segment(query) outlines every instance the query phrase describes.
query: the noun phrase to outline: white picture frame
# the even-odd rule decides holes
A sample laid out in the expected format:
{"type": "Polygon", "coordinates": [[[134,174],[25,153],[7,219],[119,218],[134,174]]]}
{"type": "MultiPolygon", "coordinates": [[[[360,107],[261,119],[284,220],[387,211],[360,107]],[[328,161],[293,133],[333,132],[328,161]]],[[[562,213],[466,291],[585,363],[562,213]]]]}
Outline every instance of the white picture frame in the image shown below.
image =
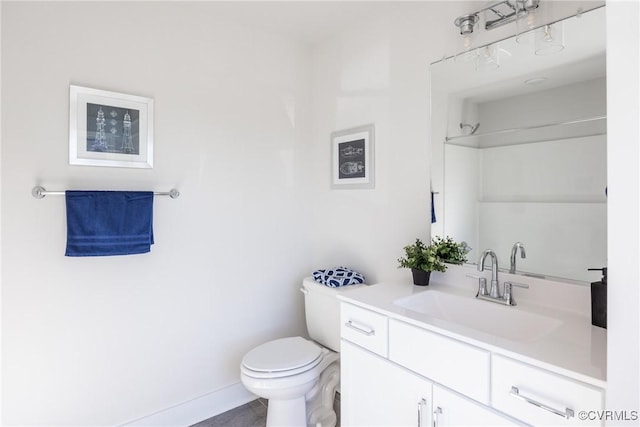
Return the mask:
{"type": "Polygon", "coordinates": [[[77,165],[135,168],[153,168],[153,124],[154,102],[151,98],[73,85],[70,86],[69,164],[77,165]]]}
{"type": "Polygon", "coordinates": [[[374,189],[374,173],[375,169],[374,148],[375,131],[373,123],[361,126],[333,132],[331,136],[332,150],[332,171],[331,188],[336,189],[374,189]]]}

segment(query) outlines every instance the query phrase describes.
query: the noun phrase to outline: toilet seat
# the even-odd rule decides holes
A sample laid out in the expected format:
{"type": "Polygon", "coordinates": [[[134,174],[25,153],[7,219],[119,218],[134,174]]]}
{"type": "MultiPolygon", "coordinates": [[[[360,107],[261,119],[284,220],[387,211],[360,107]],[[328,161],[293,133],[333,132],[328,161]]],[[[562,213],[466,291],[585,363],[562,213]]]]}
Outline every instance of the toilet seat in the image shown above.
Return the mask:
{"type": "Polygon", "coordinates": [[[291,376],[306,372],[314,368],[321,362],[324,352],[322,348],[313,342],[300,337],[289,337],[268,342],[253,349],[244,356],[241,366],[243,374],[255,378],[278,378],[291,376]]]}

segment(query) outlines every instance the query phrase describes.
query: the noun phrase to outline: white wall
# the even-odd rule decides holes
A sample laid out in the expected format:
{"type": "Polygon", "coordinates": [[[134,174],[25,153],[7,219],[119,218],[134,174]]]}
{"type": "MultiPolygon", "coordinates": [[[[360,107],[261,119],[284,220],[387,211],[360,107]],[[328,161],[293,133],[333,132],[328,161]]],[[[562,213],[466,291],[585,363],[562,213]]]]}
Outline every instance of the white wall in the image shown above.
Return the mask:
{"type": "Polygon", "coordinates": [[[313,197],[315,206],[312,238],[314,243],[313,261],[316,266],[346,264],[361,271],[369,282],[409,278],[410,271],[397,269],[397,258],[403,255],[402,248],[419,237],[425,241],[430,239],[429,181],[430,177],[429,64],[447,53],[455,53],[455,31],[448,19],[462,13],[468,6],[461,2],[409,2],[389,5],[389,12],[375,21],[358,22],[343,33],[315,47],[312,65],[312,104],[314,148],[312,154],[313,197]],[[372,190],[330,190],[328,177],[330,166],[330,133],[334,131],[374,122],[376,135],[376,188],[372,190]]]}
{"type": "Polygon", "coordinates": [[[606,183],[606,137],[601,135],[482,149],[482,165],[481,170],[482,192],[478,205],[479,214],[480,248],[493,248],[498,255],[499,265],[505,268],[509,265],[509,256],[512,245],[520,240],[526,248],[527,258],[517,260],[517,270],[590,282],[600,279],[600,272],[588,272],[588,268],[606,267],[607,263],[606,247],[607,239],[607,209],[605,191],[606,183]]]}
{"type": "MultiPolygon", "coordinates": [[[[497,253],[501,267],[509,266],[509,254],[515,241],[522,241],[530,256],[518,261],[519,270],[589,282],[599,279],[599,274],[587,271],[590,266],[606,266],[606,134],[605,121],[599,121],[596,128],[590,125],[551,127],[542,133],[526,132],[478,137],[468,148],[444,143],[445,176],[443,201],[445,214],[439,215],[440,221],[432,226],[432,234],[447,234],[458,240],[467,241],[474,249],[467,256],[474,262],[483,248],[491,248],[497,253]],[[559,222],[568,225],[559,233],[556,226],[559,222]],[[551,246],[554,257],[540,255],[549,253],[551,246]],[[446,220],[443,231],[437,229],[446,220]]],[[[604,77],[550,89],[478,103],[466,101],[463,109],[457,96],[442,101],[437,105],[449,105],[449,133],[458,134],[461,130],[453,123],[480,123],[485,132],[606,115],[606,82],[604,77]]],[[[445,119],[432,125],[444,127],[445,119]]],[[[447,77],[443,75],[438,78],[438,83],[447,77]]]]}
{"type": "MultiPolygon", "coordinates": [[[[521,241],[527,249],[527,259],[517,259],[518,270],[590,282],[600,279],[600,272],[588,272],[588,268],[607,266],[606,201],[606,136],[597,133],[606,132],[605,123],[599,123],[597,128],[583,124],[547,128],[544,134],[522,132],[515,135],[504,134],[485,138],[479,145],[492,147],[482,150],[482,196],[480,200],[480,247],[492,247],[499,256],[499,265],[509,266],[509,254],[514,241],[521,241]],[[566,224],[558,231],[558,223],[566,224]]],[[[604,77],[531,93],[479,104],[480,121],[486,129],[492,130],[559,122],[606,115],[606,82],[604,77]]]]}
{"type": "MultiPolygon", "coordinates": [[[[0,197],[0,377],[2,374],[2,367],[3,363],[2,350],[3,345],[2,340],[2,326],[3,322],[2,317],[2,267],[3,260],[2,259],[2,246],[1,242],[2,238],[2,197],[0,197]]],[[[1,144],[2,138],[2,120],[1,120],[3,109],[2,101],[0,104],[0,188],[2,188],[2,176],[1,172],[2,168],[2,148],[1,144]]],[[[3,416],[2,403],[3,401],[2,388],[0,385],[0,425],[2,424],[3,416]]],[[[2,56],[0,53],[0,101],[2,98],[2,86],[1,82],[2,78],[2,56]]],[[[0,43],[2,43],[2,7],[0,4],[0,43]]]]}
{"type": "MultiPolygon", "coordinates": [[[[539,91],[478,104],[479,116],[483,132],[574,121],[604,116],[606,117],[606,77],[601,77],[539,91]]],[[[490,147],[518,143],[533,142],[606,133],[606,120],[593,120],[593,121],[521,131],[516,134],[509,133],[479,137],[478,147],[490,147]]],[[[604,28],[604,12],[601,24],[604,28]]],[[[602,161],[607,161],[603,156],[602,161]]]]}
{"type": "MultiPolygon", "coordinates": [[[[624,411],[640,410],[640,318],[638,309],[640,305],[640,245],[640,175],[639,171],[640,153],[638,146],[640,139],[640,88],[638,78],[640,74],[640,32],[636,24],[640,18],[640,4],[635,1],[610,1],[607,6],[607,52],[608,170],[609,195],[608,202],[608,247],[609,275],[608,298],[607,408],[611,410],[624,411]]],[[[637,425],[639,421],[635,420],[626,424],[637,425]]],[[[611,426],[622,422],[609,422],[611,426]]]]}
{"type": "Polygon", "coordinates": [[[470,262],[477,260],[482,251],[489,246],[481,246],[479,242],[480,232],[479,227],[479,212],[482,181],[481,165],[482,151],[473,147],[466,147],[449,144],[445,144],[444,167],[445,171],[456,171],[453,173],[449,172],[444,183],[444,194],[438,199],[442,200],[443,211],[437,218],[436,224],[432,224],[432,236],[449,236],[458,241],[465,241],[471,249],[466,256],[470,262]],[[444,225],[439,231],[437,225],[444,225]]]}
{"type": "Polygon", "coordinates": [[[2,2],[2,202],[3,366],[3,425],[112,425],[126,422],[239,382],[239,360],[248,349],[266,340],[304,332],[300,280],[311,271],[307,218],[304,212],[306,179],[300,161],[308,136],[308,66],[306,49],[294,41],[267,34],[226,19],[215,3],[79,2],[2,2]],[[155,167],[151,170],[68,166],[68,116],[70,83],[148,96],[155,99],[155,167]],[[156,242],[150,254],[107,258],[65,258],[65,197],[32,198],[30,189],[38,183],[51,190],[78,189],[180,189],[179,199],[156,198],[154,223],[156,242]]]}

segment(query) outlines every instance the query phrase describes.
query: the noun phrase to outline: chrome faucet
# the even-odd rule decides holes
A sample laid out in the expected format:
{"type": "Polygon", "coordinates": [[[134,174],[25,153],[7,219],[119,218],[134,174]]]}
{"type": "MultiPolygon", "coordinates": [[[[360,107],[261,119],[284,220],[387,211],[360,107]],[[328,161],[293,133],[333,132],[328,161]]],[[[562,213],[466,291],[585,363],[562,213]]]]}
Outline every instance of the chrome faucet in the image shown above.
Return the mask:
{"type": "Polygon", "coordinates": [[[498,262],[496,254],[493,250],[487,249],[482,254],[479,260],[477,269],[481,272],[484,271],[485,260],[488,255],[492,261],[492,274],[491,285],[489,293],[489,297],[494,298],[500,298],[499,286],[498,279],[498,262]]]}
{"type": "MultiPolygon", "coordinates": [[[[492,277],[490,291],[487,294],[486,285],[486,278],[479,276],[467,275],[471,277],[479,279],[479,289],[476,298],[511,306],[515,306],[516,302],[513,296],[512,289],[514,286],[528,289],[529,285],[512,282],[505,282],[503,295],[500,295],[498,277],[498,261],[494,251],[488,249],[483,252],[479,260],[477,269],[481,272],[484,271],[486,257],[490,257],[492,261],[492,277]]],[[[524,248],[519,241],[514,247],[520,247],[523,255],[524,255],[524,248]]],[[[515,252],[512,252],[512,258],[515,258],[515,252]]]]}
{"type": "Polygon", "coordinates": [[[502,299],[502,302],[507,305],[513,306],[517,305],[515,299],[513,298],[512,291],[513,286],[524,288],[529,288],[529,285],[512,282],[504,282],[504,291],[502,299]]]}
{"type": "Polygon", "coordinates": [[[511,251],[510,260],[510,266],[509,273],[514,274],[515,274],[516,270],[516,255],[519,247],[520,251],[521,258],[526,258],[525,248],[521,242],[516,242],[513,246],[511,251]]]}

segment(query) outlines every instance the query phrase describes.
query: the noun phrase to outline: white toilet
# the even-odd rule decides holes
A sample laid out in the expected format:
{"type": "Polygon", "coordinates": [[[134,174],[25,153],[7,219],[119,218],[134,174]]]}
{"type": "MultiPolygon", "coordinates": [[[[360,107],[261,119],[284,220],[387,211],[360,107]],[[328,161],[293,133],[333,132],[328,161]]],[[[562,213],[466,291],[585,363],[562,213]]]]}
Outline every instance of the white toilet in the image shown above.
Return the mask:
{"type": "Polygon", "coordinates": [[[308,332],[313,341],[300,337],[291,337],[274,340],[261,345],[248,352],[244,357],[241,364],[241,379],[245,387],[257,396],[268,399],[267,427],[335,427],[337,418],[333,406],[335,393],[339,386],[340,313],[337,295],[357,288],[364,285],[355,285],[333,288],[317,283],[310,277],[304,279],[301,290],[305,296],[305,313],[308,332]]]}

